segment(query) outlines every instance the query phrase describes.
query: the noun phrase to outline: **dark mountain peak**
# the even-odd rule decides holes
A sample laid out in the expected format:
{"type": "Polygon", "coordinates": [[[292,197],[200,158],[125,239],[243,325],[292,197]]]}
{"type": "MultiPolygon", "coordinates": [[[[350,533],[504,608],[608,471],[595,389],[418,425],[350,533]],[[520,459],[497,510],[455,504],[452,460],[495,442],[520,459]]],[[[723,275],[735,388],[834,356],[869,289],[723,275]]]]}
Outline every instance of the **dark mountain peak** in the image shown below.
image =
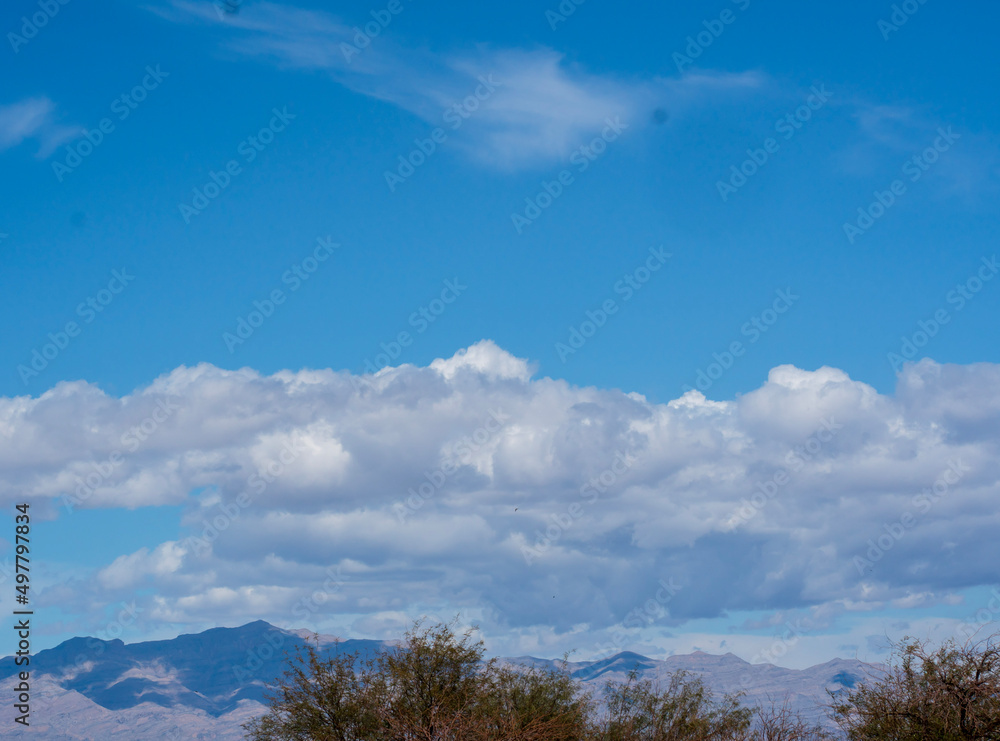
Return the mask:
{"type": "Polygon", "coordinates": [[[641,661],[653,661],[647,657],[631,651],[623,651],[609,658],[612,660],[641,661]]]}
{"type": "Polygon", "coordinates": [[[705,660],[709,660],[721,663],[730,663],[734,662],[743,663],[748,663],[730,651],[724,654],[714,654],[699,650],[689,655],[705,660]]]}
{"type": "MultiPolygon", "coordinates": [[[[82,667],[99,657],[108,658],[121,656],[127,645],[120,638],[107,641],[92,637],[73,637],[50,649],[44,649],[31,657],[31,665],[33,669],[39,667],[43,669],[48,666],[82,667]]],[[[0,657],[0,680],[16,674],[18,670],[14,656],[0,657]]]]}
{"type": "Polygon", "coordinates": [[[592,662],[574,672],[573,677],[584,680],[592,679],[608,672],[621,672],[642,671],[656,667],[656,662],[649,658],[630,651],[624,651],[605,659],[592,662]]]}
{"type": "MultiPolygon", "coordinates": [[[[104,641],[93,638],[73,638],[32,657],[32,668],[39,675],[49,675],[62,689],[75,691],[106,709],[123,710],[148,702],[165,708],[180,707],[196,708],[216,717],[231,711],[245,700],[264,702],[266,684],[283,673],[286,653],[309,644],[318,647],[322,654],[356,653],[364,660],[387,648],[383,642],[371,640],[350,640],[338,642],[331,636],[323,636],[305,630],[291,631],[279,628],[262,619],[236,627],[219,627],[170,639],[125,644],[120,640],[104,641]]],[[[17,671],[13,656],[0,660],[0,681],[15,675],[17,671]]]]}
{"type": "Polygon", "coordinates": [[[234,628],[219,628],[216,630],[229,630],[241,632],[251,632],[255,633],[260,632],[264,632],[274,630],[283,630],[263,620],[256,620],[234,628]]]}
{"type": "MultiPolygon", "coordinates": [[[[108,641],[78,636],[32,657],[31,667],[40,681],[54,683],[63,694],[117,713],[202,713],[215,719],[266,702],[266,686],[285,670],[285,655],[308,645],[315,646],[322,656],[357,653],[363,662],[381,652],[394,650],[399,641],[339,639],[305,630],[286,630],[259,619],[237,627],[219,627],[170,639],[126,644],[118,639],[108,641]]],[[[572,662],[526,656],[500,660],[541,669],[567,670],[575,680],[601,685],[608,679],[621,680],[632,671],[645,679],[655,679],[669,672],[688,671],[726,683],[742,669],[752,671],[758,685],[778,694],[807,687],[819,697],[832,685],[841,691],[857,684],[866,672],[863,663],[850,660],[836,660],[803,672],[766,665],[750,665],[731,653],[716,655],[702,651],[655,660],[630,650],[597,660],[572,662]]],[[[13,656],[0,660],[0,682],[17,675],[13,656]]]]}
{"type": "MultiPolygon", "coordinates": [[[[126,644],[120,639],[104,640],[93,637],[75,637],[65,641],[53,648],[45,651],[63,651],[70,652],[83,650],[94,651],[96,646],[103,646],[105,651],[115,650],[123,648],[126,644]]],[[[41,651],[38,655],[46,652],[41,651]]]]}
{"type": "Polygon", "coordinates": [[[263,620],[258,620],[236,627],[214,627],[198,633],[182,634],[171,640],[187,640],[208,641],[217,639],[221,636],[237,637],[249,635],[253,636],[265,634],[274,631],[287,632],[263,620]]]}
{"type": "Polygon", "coordinates": [[[258,620],[247,623],[239,628],[248,628],[254,626],[269,628],[275,628],[277,627],[263,620],[258,619],[258,620]]]}

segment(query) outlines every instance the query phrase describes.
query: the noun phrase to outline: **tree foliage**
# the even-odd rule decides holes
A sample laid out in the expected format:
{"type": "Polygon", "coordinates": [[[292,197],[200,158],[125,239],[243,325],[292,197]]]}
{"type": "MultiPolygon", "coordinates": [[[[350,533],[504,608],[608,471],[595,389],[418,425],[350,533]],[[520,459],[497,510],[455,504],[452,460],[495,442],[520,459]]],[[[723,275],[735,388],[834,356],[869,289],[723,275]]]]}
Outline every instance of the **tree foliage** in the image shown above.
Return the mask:
{"type": "Polygon", "coordinates": [[[268,697],[270,712],[244,726],[250,741],[803,741],[826,738],[819,729],[808,724],[785,705],[752,709],[741,706],[739,696],[714,697],[701,679],[682,672],[669,676],[662,685],[638,679],[634,672],[623,682],[608,682],[600,702],[560,668],[541,670],[484,660],[484,643],[474,639],[472,630],[458,634],[453,624],[425,627],[417,623],[399,647],[362,662],[356,654],[331,652],[325,655],[311,645],[297,651],[268,697]]]}
{"type": "Polygon", "coordinates": [[[752,710],[741,707],[737,696],[727,696],[718,702],[713,699],[711,692],[699,678],[693,678],[683,672],[673,673],[665,687],[659,687],[649,680],[638,681],[633,671],[626,682],[609,684],[606,694],[608,712],[597,737],[601,741],[723,741],[744,738],[750,726],[752,710]]]}
{"type": "Polygon", "coordinates": [[[323,659],[312,645],[296,653],[277,688],[269,695],[270,713],[245,725],[248,738],[254,741],[484,741],[572,741],[585,735],[590,711],[589,702],[569,676],[559,671],[528,670],[500,665],[494,660],[484,661],[483,642],[473,640],[471,631],[458,635],[451,624],[426,628],[416,625],[398,650],[383,651],[370,661],[361,663],[356,654],[341,654],[323,659]]]}
{"type": "Polygon", "coordinates": [[[952,640],[933,650],[924,642],[907,638],[895,647],[894,659],[885,671],[872,677],[834,706],[834,713],[841,727],[852,741],[1000,741],[1000,651],[995,636],[975,643],[970,641],[960,646],[952,640]]]}

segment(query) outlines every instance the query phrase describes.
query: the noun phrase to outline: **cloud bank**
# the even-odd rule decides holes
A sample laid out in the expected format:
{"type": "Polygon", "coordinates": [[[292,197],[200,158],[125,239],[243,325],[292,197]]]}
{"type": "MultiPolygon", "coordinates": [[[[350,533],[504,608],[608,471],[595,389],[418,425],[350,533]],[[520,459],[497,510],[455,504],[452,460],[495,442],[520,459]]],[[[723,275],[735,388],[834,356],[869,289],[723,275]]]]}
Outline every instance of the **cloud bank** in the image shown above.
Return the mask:
{"type": "Polygon", "coordinates": [[[185,506],[184,529],[177,539],[122,556],[84,581],[55,586],[38,597],[70,606],[132,600],[145,588],[146,620],[163,623],[234,622],[263,618],[296,628],[308,619],[350,616],[355,630],[395,630],[422,613],[475,615],[498,630],[568,632],[606,629],[623,621],[670,583],[659,619],[665,627],[742,610],[864,611],[953,601],[956,590],[992,583],[1000,551],[997,508],[1000,429],[1000,365],[940,365],[928,360],[904,367],[894,396],[883,395],[837,369],[774,368],[763,386],[734,400],[712,401],[694,391],[663,405],[617,390],[575,387],[560,380],[533,377],[531,365],[485,340],[429,367],[400,366],[367,377],[329,370],[284,371],[268,376],[206,365],[180,368],[119,399],[85,382],[61,383],[39,397],[0,398],[0,497],[7,506],[26,497],[68,518],[81,508],[185,506]],[[328,589],[303,612],[302,602],[325,581],[328,589]]]}

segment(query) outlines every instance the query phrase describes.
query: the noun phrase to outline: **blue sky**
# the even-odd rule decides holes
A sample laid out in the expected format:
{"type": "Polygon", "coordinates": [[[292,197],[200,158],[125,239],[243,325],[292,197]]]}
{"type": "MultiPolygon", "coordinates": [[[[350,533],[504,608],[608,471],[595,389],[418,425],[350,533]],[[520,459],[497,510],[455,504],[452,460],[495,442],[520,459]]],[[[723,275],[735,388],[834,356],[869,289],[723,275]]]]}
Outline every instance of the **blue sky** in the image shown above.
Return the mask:
{"type": "Polygon", "coordinates": [[[35,502],[41,642],[104,630],[122,602],[137,599],[146,611],[124,629],[127,641],[259,618],[298,628],[285,603],[331,555],[252,539],[283,513],[348,518],[381,512],[402,527],[392,507],[454,451],[455,442],[502,402],[517,419],[460,463],[463,472],[427,504],[425,527],[479,534],[501,550],[476,559],[460,536],[437,556],[419,539],[389,559],[374,541],[344,546],[342,568],[382,597],[330,599],[308,627],[383,638],[423,611],[478,619],[497,649],[553,655],[603,642],[669,568],[690,579],[717,579],[719,594],[683,597],[627,641],[636,650],[730,649],[749,659],[774,639],[770,623],[805,615],[812,627],[782,661],[803,663],[871,649],[869,638],[898,629],[945,635],[987,601],[994,575],[929,573],[918,554],[952,543],[986,558],[994,545],[965,536],[970,519],[995,517],[996,388],[1000,281],[993,282],[999,154],[993,4],[904,3],[912,15],[887,3],[765,4],[753,0],[633,5],[518,3],[482,7],[402,1],[343,8],[316,3],[111,2],[98,7],[74,0],[62,5],[17,1],[0,14],[6,86],[0,94],[0,279],[7,308],[0,374],[8,448],[0,483],[4,503],[35,502]],[[813,548],[844,563],[961,454],[975,471],[929,519],[884,580],[732,569],[751,549],[813,548]],[[504,550],[563,511],[590,463],[596,476],[627,448],[637,456],[604,515],[585,511],[544,578],[535,570],[518,582],[535,595],[561,573],[581,580],[571,601],[513,609],[514,584],[500,584],[504,550]],[[249,509],[203,559],[188,548],[204,511],[236,499],[250,472],[297,435],[314,443],[315,467],[279,477],[283,500],[249,509]],[[724,528],[725,515],[821,424],[822,413],[854,421],[807,467],[815,479],[792,481],[796,506],[767,506],[741,534],[724,528]],[[126,460],[71,512],[59,504],[83,475],[120,449],[126,460]],[[801,534],[833,512],[869,525],[871,536],[801,534]],[[520,502],[532,523],[483,526],[499,492],[520,502]],[[651,443],[682,430],[702,447],[687,463],[651,443]],[[647,577],[616,593],[602,579],[628,563],[647,577]],[[131,450],[122,435],[149,418],[155,432],[131,450]],[[388,595],[416,573],[420,585],[401,605],[388,595]],[[688,546],[701,553],[702,572],[680,563],[688,546]],[[382,445],[386,460],[364,455],[362,440],[382,445]],[[239,573],[239,563],[259,566],[259,584],[239,573]],[[183,411],[152,417],[165,398],[183,411]],[[673,523],[644,536],[642,520],[673,523]],[[758,587],[722,593],[735,578],[758,587]],[[837,489],[841,501],[809,497],[837,489]]]}

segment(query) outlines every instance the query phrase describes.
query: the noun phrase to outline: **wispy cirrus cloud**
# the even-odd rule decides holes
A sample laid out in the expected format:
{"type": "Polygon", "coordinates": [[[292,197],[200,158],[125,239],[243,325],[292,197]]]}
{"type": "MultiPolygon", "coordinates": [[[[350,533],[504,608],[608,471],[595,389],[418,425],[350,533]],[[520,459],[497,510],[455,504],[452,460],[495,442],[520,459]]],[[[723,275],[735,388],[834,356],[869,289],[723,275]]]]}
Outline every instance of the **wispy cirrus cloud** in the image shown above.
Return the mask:
{"type": "Polygon", "coordinates": [[[957,196],[991,205],[997,189],[1000,170],[1000,148],[996,143],[996,137],[986,132],[970,130],[958,124],[950,123],[925,106],[910,104],[894,104],[874,102],[860,96],[852,96],[844,101],[842,110],[848,117],[846,130],[855,132],[834,153],[837,170],[850,175],[868,178],[878,176],[890,179],[902,176],[905,182],[916,182],[900,173],[900,168],[909,160],[923,155],[945,129],[959,142],[939,158],[931,151],[932,167],[920,166],[923,179],[937,182],[940,197],[957,196]]]}
{"type": "Polygon", "coordinates": [[[240,56],[265,60],[287,70],[324,70],[337,82],[354,91],[396,105],[435,126],[442,126],[444,111],[472,95],[484,76],[497,81],[498,93],[476,103],[475,114],[464,121],[459,141],[468,155],[486,165],[510,170],[547,166],[590,139],[609,116],[620,116],[632,125],[646,123],[655,108],[666,108],[675,116],[699,105],[729,99],[760,87],[767,81],[761,73],[691,73],[678,78],[629,79],[593,74],[568,63],[562,54],[547,48],[522,49],[478,47],[472,51],[440,54],[401,45],[388,27],[363,48],[355,47],[356,27],[330,14],[267,2],[242,5],[239,13],[220,18],[211,5],[178,0],[156,11],[173,22],[213,24],[224,34],[223,48],[240,56]]]}
{"type": "Polygon", "coordinates": [[[37,157],[46,158],[59,145],[79,135],[81,131],[80,127],[57,124],[56,105],[45,96],[39,96],[0,106],[0,152],[16,147],[29,139],[38,143],[37,157]]]}

